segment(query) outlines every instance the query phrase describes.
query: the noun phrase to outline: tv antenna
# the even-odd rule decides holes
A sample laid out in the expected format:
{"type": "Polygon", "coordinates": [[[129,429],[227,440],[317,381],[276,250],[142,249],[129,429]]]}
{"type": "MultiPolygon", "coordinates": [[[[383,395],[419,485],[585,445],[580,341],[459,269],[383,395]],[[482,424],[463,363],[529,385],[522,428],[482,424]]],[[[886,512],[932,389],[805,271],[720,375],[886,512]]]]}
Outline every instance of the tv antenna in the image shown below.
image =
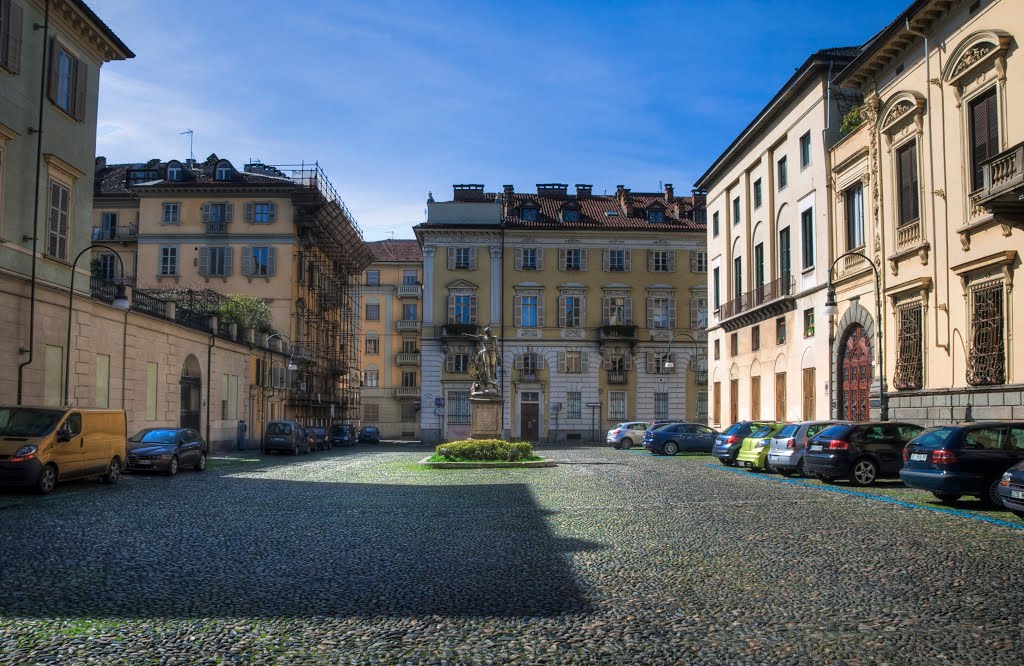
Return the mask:
{"type": "Polygon", "coordinates": [[[193,137],[194,133],[192,129],[187,129],[184,131],[179,133],[179,135],[183,135],[187,134],[189,137],[189,147],[190,145],[189,153],[190,159],[194,161],[193,142],[193,137]]]}

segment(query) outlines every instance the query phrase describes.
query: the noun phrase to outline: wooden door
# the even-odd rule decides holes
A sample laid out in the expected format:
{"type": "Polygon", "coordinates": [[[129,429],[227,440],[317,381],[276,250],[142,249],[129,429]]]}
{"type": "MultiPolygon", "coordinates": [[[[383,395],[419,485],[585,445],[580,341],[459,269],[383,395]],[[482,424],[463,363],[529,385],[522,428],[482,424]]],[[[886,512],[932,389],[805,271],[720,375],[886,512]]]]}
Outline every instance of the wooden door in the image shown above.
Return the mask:
{"type": "Polygon", "coordinates": [[[847,335],[845,343],[842,347],[840,407],[842,418],[854,421],[868,420],[869,410],[869,392],[871,377],[872,351],[862,326],[855,324],[847,335]]]}
{"type": "Polygon", "coordinates": [[[753,420],[760,420],[761,416],[760,406],[761,392],[760,377],[751,377],[751,413],[750,418],[753,420]]]}
{"type": "Polygon", "coordinates": [[[714,382],[713,391],[713,418],[716,425],[722,425],[721,414],[722,395],[721,388],[721,382],[714,382]]]}
{"type": "Polygon", "coordinates": [[[520,416],[520,436],[523,441],[537,442],[538,438],[539,430],[538,424],[539,408],[539,403],[521,403],[520,416]]]}
{"type": "Polygon", "coordinates": [[[786,372],[775,373],[775,420],[781,422],[786,420],[786,372]]]}
{"type": "Polygon", "coordinates": [[[730,423],[735,423],[739,420],[738,415],[739,384],[738,380],[730,380],[730,423]]]}
{"type": "Polygon", "coordinates": [[[815,368],[807,368],[803,370],[803,420],[807,421],[815,419],[815,368]]]}

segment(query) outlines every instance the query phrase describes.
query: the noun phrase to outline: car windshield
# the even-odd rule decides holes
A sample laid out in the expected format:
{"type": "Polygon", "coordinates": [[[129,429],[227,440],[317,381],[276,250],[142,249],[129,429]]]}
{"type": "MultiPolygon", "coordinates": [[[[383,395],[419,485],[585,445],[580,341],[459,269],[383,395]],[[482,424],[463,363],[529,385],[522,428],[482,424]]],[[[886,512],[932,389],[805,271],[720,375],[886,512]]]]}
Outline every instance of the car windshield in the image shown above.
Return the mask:
{"type": "Polygon", "coordinates": [[[321,427],[315,427],[313,428],[308,428],[308,431],[313,434],[319,436],[323,436],[325,433],[325,429],[321,427]]]}
{"type": "Polygon", "coordinates": [[[774,426],[769,425],[765,425],[760,427],[749,435],[751,437],[765,437],[771,434],[774,426]]]}
{"type": "Polygon", "coordinates": [[[793,437],[797,432],[799,428],[799,424],[788,424],[781,429],[775,436],[781,438],[786,438],[793,437]]]}
{"type": "Polygon", "coordinates": [[[830,426],[818,434],[818,438],[838,438],[847,434],[851,426],[838,424],[830,426]]]}
{"type": "Polygon", "coordinates": [[[177,431],[162,429],[160,430],[147,430],[133,435],[130,441],[137,443],[170,444],[176,442],[177,431]]]}
{"type": "Polygon", "coordinates": [[[47,434],[55,427],[65,413],[63,410],[56,410],[25,408],[0,408],[0,436],[13,437],[39,437],[47,434]]]}
{"type": "Polygon", "coordinates": [[[377,433],[378,429],[375,427],[365,427],[364,426],[363,431],[368,434],[373,434],[377,433]]]}
{"type": "Polygon", "coordinates": [[[729,427],[723,434],[728,435],[744,435],[749,432],[751,427],[750,424],[744,423],[736,423],[729,427]]]}
{"type": "Polygon", "coordinates": [[[929,449],[938,449],[943,448],[947,441],[956,433],[958,429],[950,427],[939,427],[926,430],[910,442],[911,446],[929,449]]]}
{"type": "Polygon", "coordinates": [[[331,427],[330,432],[333,435],[337,435],[346,434],[347,432],[346,428],[341,425],[336,425],[331,427]]]}
{"type": "Polygon", "coordinates": [[[292,431],[292,427],[291,424],[282,422],[273,422],[268,425],[267,432],[268,435],[274,435],[278,436],[283,435],[290,435],[292,431]]]}

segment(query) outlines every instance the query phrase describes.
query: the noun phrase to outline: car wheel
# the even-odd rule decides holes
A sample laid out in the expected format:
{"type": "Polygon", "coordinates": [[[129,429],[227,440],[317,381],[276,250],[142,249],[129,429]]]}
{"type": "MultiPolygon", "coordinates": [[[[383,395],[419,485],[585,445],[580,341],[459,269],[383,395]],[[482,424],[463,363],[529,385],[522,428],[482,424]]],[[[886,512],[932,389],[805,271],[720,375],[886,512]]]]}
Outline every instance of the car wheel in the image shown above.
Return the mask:
{"type": "Polygon", "coordinates": [[[631,440],[627,437],[620,440],[620,447],[625,450],[631,449],[633,444],[631,440]]]}
{"type": "Polygon", "coordinates": [[[667,441],[664,446],[664,454],[667,455],[673,456],[677,453],[679,449],[678,444],[674,441],[667,441]]]}
{"type": "Polygon", "coordinates": [[[725,459],[720,459],[722,464],[728,467],[733,467],[737,465],[737,461],[733,459],[727,458],[725,459]]]}
{"type": "Polygon", "coordinates": [[[802,456],[797,466],[796,471],[797,475],[804,478],[808,477],[809,475],[806,469],[805,462],[802,456]]]}
{"type": "Polygon", "coordinates": [[[870,486],[876,481],[878,474],[878,467],[870,458],[862,458],[854,462],[849,473],[849,480],[852,485],[860,487],[870,486]]]}
{"type": "Polygon", "coordinates": [[[36,491],[40,494],[44,495],[48,494],[54,490],[57,480],[57,470],[54,465],[48,464],[41,470],[36,482],[36,491]]]}
{"type": "Polygon", "coordinates": [[[933,496],[935,496],[938,500],[944,504],[951,504],[955,502],[961,498],[960,494],[947,493],[939,492],[932,492],[933,496]]]}
{"type": "Polygon", "coordinates": [[[201,472],[206,469],[207,461],[207,453],[203,452],[195,465],[195,470],[201,472]]]}
{"type": "Polygon", "coordinates": [[[979,498],[985,508],[1003,508],[1003,502],[998,492],[1000,480],[996,479],[989,484],[986,489],[986,493],[980,496],[979,498]]]}
{"type": "Polygon", "coordinates": [[[170,459],[166,473],[169,476],[173,476],[177,474],[179,462],[177,456],[172,456],[171,461],[170,459]]]}
{"type": "Polygon", "coordinates": [[[101,478],[103,483],[108,484],[115,484],[119,481],[121,474],[121,461],[116,457],[111,460],[105,473],[101,478]]]}

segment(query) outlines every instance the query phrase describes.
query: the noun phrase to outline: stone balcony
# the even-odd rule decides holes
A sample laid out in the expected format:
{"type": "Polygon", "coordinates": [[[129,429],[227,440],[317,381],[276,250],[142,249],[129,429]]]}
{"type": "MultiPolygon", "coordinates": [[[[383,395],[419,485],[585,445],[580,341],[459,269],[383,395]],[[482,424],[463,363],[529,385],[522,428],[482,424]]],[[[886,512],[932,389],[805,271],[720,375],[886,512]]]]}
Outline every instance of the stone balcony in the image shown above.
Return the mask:
{"type": "Polygon", "coordinates": [[[394,391],[395,398],[403,399],[416,398],[420,397],[420,387],[396,387],[394,391]]]}
{"type": "Polygon", "coordinates": [[[403,352],[397,354],[396,363],[398,365],[414,365],[419,366],[421,362],[421,354],[418,352],[403,352]]]}
{"type": "Polygon", "coordinates": [[[399,285],[397,288],[397,294],[399,298],[413,298],[417,299],[421,297],[422,293],[422,287],[419,285],[399,285]]]}
{"type": "Polygon", "coordinates": [[[400,332],[417,332],[421,330],[422,323],[418,320],[398,320],[396,323],[396,330],[400,332]]]}
{"type": "Polygon", "coordinates": [[[729,332],[782,314],[795,308],[795,300],[793,296],[794,281],[792,275],[788,273],[779,278],[742,294],[738,297],[723,304],[718,312],[720,326],[729,332]]]}

